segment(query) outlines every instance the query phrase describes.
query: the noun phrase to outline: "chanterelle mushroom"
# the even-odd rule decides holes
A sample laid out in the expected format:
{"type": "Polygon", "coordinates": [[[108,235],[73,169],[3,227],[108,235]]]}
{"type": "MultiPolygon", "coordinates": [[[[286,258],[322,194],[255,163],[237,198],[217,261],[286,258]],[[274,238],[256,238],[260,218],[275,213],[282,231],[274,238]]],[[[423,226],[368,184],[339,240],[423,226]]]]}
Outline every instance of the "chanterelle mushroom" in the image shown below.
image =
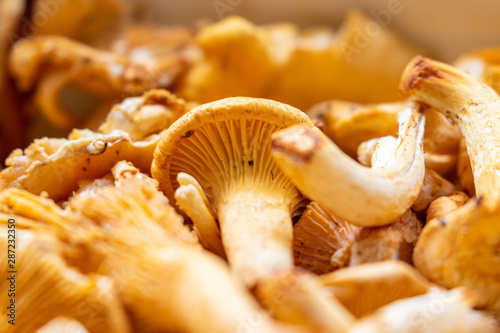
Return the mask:
{"type": "MultiPolygon", "coordinates": [[[[182,55],[174,53],[159,59],[152,57],[142,59],[132,54],[118,54],[93,48],[87,45],[59,36],[40,36],[21,40],[14,45],[10,57],[10,70],[20,91],[27,91],[34,89],[34,103],[49,121],[58,128],[68,131],[74,127],[88,127],[93,129],[97,127],[117,98],[139,95],[150,89],[169,87],[187,64],[182,55]]],[[[146,49],[143,53],[149,54],[146,49]]]]}
{"type": "MultiPolygon", "coordinates": [[[[9,273],[0,285],[5,292],[0,297],[1,304],[9,304],[12,298],[8,296],[7,289],[11,289],[15,295],[16,305],[13,317],[4,316],[9,312],[2,308],[2,313],[6,320],[2,320],[0,327],[1,332],[31,333],[55,317],[63,315],[72,316],[80,321],[90,333],[96,333],[104,331],[122,333],[127,333],[131,332],[125,312],[118,298],[114,286],[109,279],[98,275],[86,276],[67,264],[63,258],[63,244],[52,234],[45,232],[19,229],[16,233],[18,244],[15,250],[17,254],[15,262],[16,267],[13,279],[9,279],[9,273]],[[9,323],[9,319],[14,319],[15,326],[9,323]]],[[[3,235],[0,242],[3,247],[7,248],[7,228],[2,228],[3,235]]],[[[1,269],[12,271],[8,268],[7,256],[0,261],[1,269]]],[[[2,218],[2,223],[7,224],[7,218],[14,218],[18,221],[20,217],[10,214],[2,218]]]]}
{"type": "Polygon", "coordinates": [[[58,207],[52,200],[44,199],[21,190],[11,189],[4,191],[0,197],[10,214],[29,214],[34,221],[30,227],[34,229],[49,227],[64,241],[76,245],[67,250],[80,249],[80,256],[87,256],[89,260],[73,261],[80,269],[105,275],[115,283],[134,329],[143,331],[222,332],[234,332],[248,324],[248,319],[257,316],[261,319],[258,324],[250,325],[249,332],[273,332],[277,325],[262,312],[242,285],[231,276],[226,264],[219,258],[201,250],[194,236],[183,224],[183,220],[169,204],[167,199],[157,188],[157,182],[141,173],[130,164],[123,161],[116,164],[112,170],[114,180],[112,184],[85,190],[70,198],[65,211],[58,207]],[[95,230],[95,236],[88,242],[81,242],[82,236],[95,230]],[[88,268],[90,259],[94,263],[88,268]]]}
{"type": "Polygon", "coordinates": [[[360,165],[346,155],[318,129],[297,125],[275,133],[272,138],[272,156],[283,172],[290,177],[300,190],[324,209],[338,217],[356,225],[375,226],[391,223],[402,215],[413,203],[417,197],[424,177],[425,170],[423,153],[421,144],[424,130],[424,122],[418,106],[409,106],[400,116],[400,138],[397,146],[386,163],[375,168],[368,168],[360,165]]]}
{"type": "Polygon", "coordinates": [[[414,255],[415,265],[425,276],[447,287],[466,286],[478,292],[481,297],[479,305],[494,310],[500,310],[500,226],[498,222],[500,218],[500,141],[499,137],[500,119],[497,112],[500,108],[500,98],[494,90],[462,71],[451,66],[422,57],[416,57],[406,68],[402,78],[400,87],[402,91],[409,92],[422,102],[428,104],[447,116],[458,125],[465,140],[472,167],[477,198],[443,216],[432,220],[426,225],[418,242],[414,255]]]}
{"type": "Polygon", "coordinates": [[[112,166],[119,161],[124,160],[131,161],[144,172],[149,172],[153,157],[153,153],[160,136],[158,132],[168,126],[184,112],[184,102],[164,90],[152,90],[139,97],[128,98],[113,108],[100,128],[100,132],[95,132],[88,130],[75,130],[70,134],[68,139],[54,139],[44,138],[35,140],[24,152],[19,149],[12,152],[6,162],[7,168],[0,173],[0,189],[9,188],[22,188],[36,194],[46,191],[52,199],[59,200],[67,198],[77,187],[78,181],[85,179],[91,179],[103,176],[108,173],[112,166]]]}
{"type": "Polygon", "coordinates": [[[411,266],[401,261],[381,261],[383,262],[369,263],[347,268],[343,268],[331,273],[320,276],[323,285],[351,311],[356,317],[361,317],[376,310],[380,307],[399,299],[420,295],[426,293],[433,285],[424,278],[411,266]]]}
{"type": "Polygon", "coordinates": [[[151,174],[159,181],[159,186],[173,203],[175,190],[179,185],[176,176],[182,171],[194,177],[202,187],[219,221],[223,245],[230,264],[236,273],[247,285],[251,285],[260,277],[276,270],[289,269],[293,266],[292,245],[292,215],[303,199],[299,192],[273,161],[270,154],[270,137],[273,132],[291,125],[299,123],[311,128],[312,124],[303,112],[287,105],[269,100],[239,97],[225,99],[197,107],[179,119],[164,133],[156,150],[151,174]]]}

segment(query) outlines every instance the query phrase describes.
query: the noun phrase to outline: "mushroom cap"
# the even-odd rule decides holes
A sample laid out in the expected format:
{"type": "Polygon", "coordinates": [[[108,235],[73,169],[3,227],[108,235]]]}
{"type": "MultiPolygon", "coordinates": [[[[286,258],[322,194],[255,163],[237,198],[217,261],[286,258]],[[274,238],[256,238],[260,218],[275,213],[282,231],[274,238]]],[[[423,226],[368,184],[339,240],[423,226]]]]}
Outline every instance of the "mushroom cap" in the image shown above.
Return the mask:
{"type": "MultiPolygon", "coordinates": [[[[224,99],[196,107],[176,121],[167,131],[163,133],[154,154],[154,159],[151,170],[153,177],[159,181],[159,188],[163,190],[171,202],[175,202],[174,195],[175,189],[178,185],[176,178],[178,174],[172,174],[171,162],[180,143],[190,137],[200,128],[207,124],[228,121],[259,121],[273,125],[278,129],[287,127],[298,123],[314,126],[305,113],[288,105],[274,101],[257,98],[235,97],[224,99]]],[[[210,142],[213,146],[230,144],[220,141],[210,142]]],[[[214,158],[218,159],[217,154],[214,158]]],[[[262,144],[267,145],[264,141],[262,144]]],[[[228,158],[236,158],[232,156],[228,158]]]]}
{"type": "Polygon", "coordinates": [[[369,263],[347,268],[342,268],[334,272],[320,276],[323,285],[329,289],[335,297],[339,299],[355,316],[360,317],[372,312],[382,306],[396,300],[423,294],[427,292],[433,285],[422,276],[412,266],[400,261],[381,261],[383,262],[369,263]]]}
{"type": "Polygon", "coordinates": [[[184,112],[184,102],[164,90],[152,90],[139,97],[125,99],[122,103],[116,105],[101,129],[103,133],[95,132],[88,130],[74,130],[67,139],[51,139],[47,138],[37,139],[23,152],[19,150],[14,150],[6,161],[7,168],[0,172],[0,189],[13,187],[25,189],[33,193],[38,194],[45,190],[53,200],[65,199],[76,189],[80,180],[98,178],[104,176],[119,160],[127,160],[132,162],[144,172],[149,173],[154,151],[160,137],[157,133],[161,126],[167,126],[184,112]]]}

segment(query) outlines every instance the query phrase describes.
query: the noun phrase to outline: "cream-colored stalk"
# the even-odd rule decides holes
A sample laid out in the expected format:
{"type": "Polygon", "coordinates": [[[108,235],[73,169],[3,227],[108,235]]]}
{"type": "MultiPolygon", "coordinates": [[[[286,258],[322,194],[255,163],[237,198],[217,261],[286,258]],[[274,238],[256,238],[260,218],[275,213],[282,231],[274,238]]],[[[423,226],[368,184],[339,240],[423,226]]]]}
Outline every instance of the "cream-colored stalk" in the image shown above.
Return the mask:
{"type": "Polygon", "coordinates": [[[281,169],[305,195],[318,203],[322,208],[340,218],[357,225],[374,226],[388,224],[401,217],[417,198],[424,176],[425,170],[422,143],[424,128],[424,119],[418,105],[410,105],[400,116],[400,137],[397,146],[385,164],[375,169],[362,166],[346,155],[318,129],[297,125],[275,133],[272,138],[272,156],[281,169]]]}

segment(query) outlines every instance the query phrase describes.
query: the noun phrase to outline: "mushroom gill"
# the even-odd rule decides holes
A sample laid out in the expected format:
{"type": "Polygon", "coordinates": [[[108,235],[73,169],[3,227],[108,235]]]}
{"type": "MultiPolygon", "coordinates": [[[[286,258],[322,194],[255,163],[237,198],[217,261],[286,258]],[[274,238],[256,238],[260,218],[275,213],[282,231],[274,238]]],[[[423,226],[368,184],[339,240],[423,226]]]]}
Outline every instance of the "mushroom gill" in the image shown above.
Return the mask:
{"type": "Polygon", "coordinates": [[[348,265],[350,257],[350,249],[356,238],[361,228],[339,219],[333,215],[326,212],[316,203],[312,202],[307,207],[300,219],[294,227],[294,238],[293,243],[295,256],[294,260],[296,265],[317,274],[323,274],[348,265]]]}
{"type": "Polygon", "coordinates": [[[252,285],[257,279],[274,271],[293,268],[292,245],[292,216],[303,200],[302,196],[292,183],[279,169],[272,159],[270,153],[270,137],[274,131],[299,123],[311,128],[312,124],[307,116],[299,110],[284,104],[269,100],[237,97],[230,98],[199,106],[182,117],[164,133],[156,150],[151,174],[159,181],[160,187],[173,203],[175,189],[179,187],[177,175],[183,171],[196,179],[203,189],[220,225],[222,241],[230,265],[237,275],[248,285],[252,285]]]}
{"type": "MultiPolygon", "coordinates": [[[[87,276],[82,274],[76,269],[68,265],[64,260],[63,247],[60,241],[50,233],[33,230],[17,230],[17,239],[15,276],[14,280],[5,279],[1,285],[2,290],[13,289],[15,294],[15,325],[10,325],[6,319],[0,323],[0,331],[4,332],[29,333],[34,332],[52,319],[59,316],[71,316],[80,321],[90,333],[106,331],[125,333],[131,332],[126,315],[122,306],[118,300],[115,288],[109,279],[98,275],[87,276]]],[[[0,297],[0,303],[9,304],[11,299],[6,291],[0,297]]],[[[7,238],[2,237],[0,241],[3,247],[7,248],[7,238]]],[[[1,267],[7,272],[7,260],[2,260],[1,267]]],[[[7,235],[6,231],[2,234],[7,235]]]]}

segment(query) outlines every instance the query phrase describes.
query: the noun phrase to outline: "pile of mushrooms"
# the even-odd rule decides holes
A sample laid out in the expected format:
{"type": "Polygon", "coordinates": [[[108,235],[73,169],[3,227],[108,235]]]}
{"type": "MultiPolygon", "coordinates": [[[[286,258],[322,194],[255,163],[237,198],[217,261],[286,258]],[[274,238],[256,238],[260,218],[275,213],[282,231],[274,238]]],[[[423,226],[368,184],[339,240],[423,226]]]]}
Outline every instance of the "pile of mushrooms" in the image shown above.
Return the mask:
{"type": "MultiPolygon", "coordinates": [[[[7,236],[14,219],[16,231],[16,326],[2,319],[0,332],[189,332],[343,333],[390,332],[500,332],[500,87],[490,74],[497,70],[496,51],[475,52],[460,59],[455,67],[419,56],[410,61],[401,77],[399,89],[406,99],[396,101],[397,88],[386,94],[415,50],[384,30],[379,40],[350,62],[344,59],[339,45],[368,21],[361,13],[352,12],[336,38],[326,28],[304,33],[288,23],[260,28],[241,18],[229,18],[202,28],[195,38],[193,31],[134,27],[124,31],[110,48],[86,44],[60,36],[35,36],[16,43],[10,55],[10,69],[20,90],[33,92],[34,103],[54,124],[71,131],[67,138],[41,138],[9,155],[0,176],[0,247],[7,248],[11,242],[7,236]],[[375,87],[374,80],[383,73],[374,69],[354,91],[350,81],[340,87],[338,77],[359,71],[359,64],[384,58],[382,50],[400,50],[386,81],[375,87]],[[60,99],[62,92],[77,86],[97,98],[96,111],[81,118],[69,114],[60,99]],[[467,74],[470,69],[481,62],[483,71],[467,74]],[[185,100],[162,88],[171,88],[190,100],[185,100]],[[165,42],[156,48],[153,42],[156,37],[165,42]]],[[[5,320],[10,282],[2,278],[0,303],[5,320]]],[[[112,12],[126,10],[119,2],[102,1],[99,6],[112,12]]],[[[68,36],[89,42],[91,36],[68,29],[68,36]]],[[[8,257],[0,256],[0,269],[8,271],[8,257]]],[[[96,17],[96,31],[106,24],[96,17]]],[[[0,60],[6,58],[0,43],[0,60]]]]}

